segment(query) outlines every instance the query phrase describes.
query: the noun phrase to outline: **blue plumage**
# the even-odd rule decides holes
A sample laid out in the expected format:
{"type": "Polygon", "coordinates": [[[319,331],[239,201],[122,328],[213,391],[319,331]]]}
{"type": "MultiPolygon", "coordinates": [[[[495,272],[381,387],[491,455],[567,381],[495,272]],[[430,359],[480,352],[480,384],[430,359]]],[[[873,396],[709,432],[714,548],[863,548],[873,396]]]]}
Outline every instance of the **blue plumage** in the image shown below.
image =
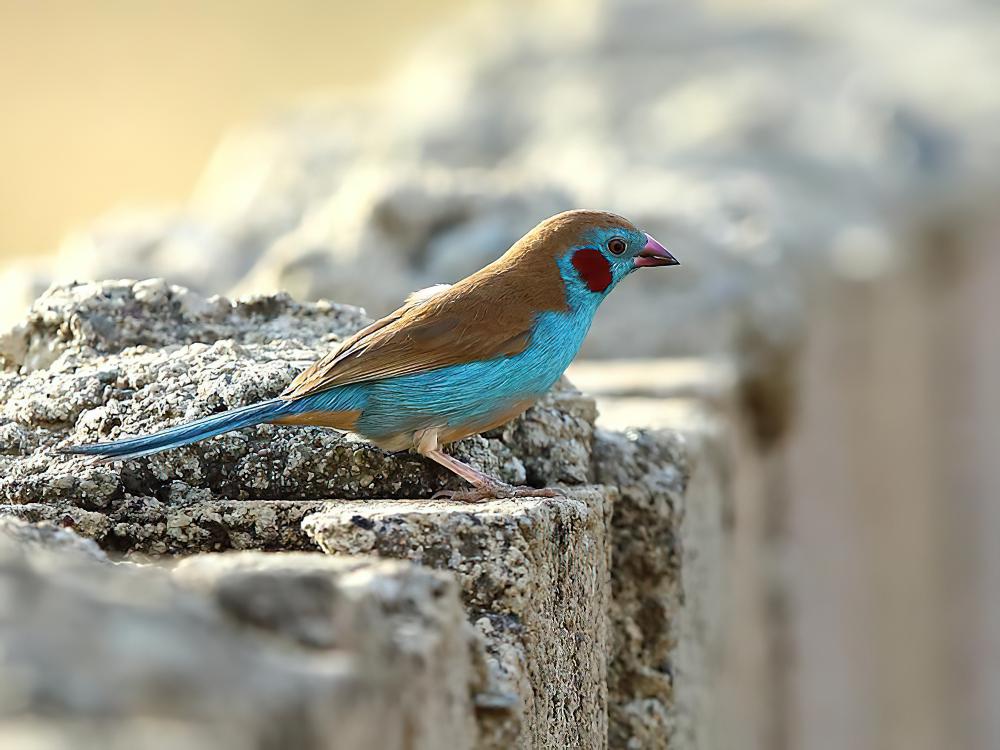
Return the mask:
{"type": "Polygon", "coordinates": [[[281,397],[214,415],[148,436],[67,449],[106,460],[135,458],[259,423],[323,424],[355,431],[378,445],[394,450],[412,447],[475,484],[479,490],[492,492],[500,486],[495,481],[441,451],[440,445],[501,423],[524,410],[553,386],[578,353],[600,303],[621,280],[641,266],[676,265],[676,260],[657,242],[617,216],[595,212],[569,212],[544,222],[496,263],[463,282],[474,286],[489,278],[489,293],[463,314],[479,326],[460,325],[461,335],[420,354],[433,364],[398,369],[394,363],[415,362],[412,342],[454,330],[457,323],[445,305],[431,323],[417,315],[392,352],[398,359],[373,358],[369,345],[378,348],[380,331],[389,332],[406,311],[423,304],[421,311],[438,309],[431,294],[359,334],[328,361],[324,360],[299,377],[281,397]],[[531,288],[514,288],[511,295],[499,294],[514,262],[537,265],[539,284],[552,277],[541,300],[531,288]],[[505,319],[522,321],[507,345],[508,329],[477,322],[491,316],[490,309],[478,303],[492,297],[515,305],[504,309],[518,313],[505,319]],[[436,362],[433,354],[473,343],[484,343],[481,354],[436,362]],[[495,336],[502,333],[486,346],[481,335],[495,336]],[[363,377],[350,368],[361,362],[363,377]],[[536,300],[530,306],[520,300],[536,300]]]}
{"type": "Polygon", "coordinates": [[[546,312],[540,315],[527,348],[520,354],[464,364],[365,384],[367,402],[357,423],[357,430],[379,444],[394,435],[432,426],[452,427],[489,422],[492,415],[503,413],[514,403],[538,398],[551,388],[572,361],[589,328],[592,316],[575,312],[565,313],[546,312]]]}
{"type": "Polygon", "coordinates": [[[209,416],[173,427],[148,436],[130,438],[112,442],[70,447],[64,452],[94,456],[99,460],[124,460],[136,458],[189,444],[230,431],[270,421],[286,413],[291,403],[280,399],[271,399],[209,416]]]}
{"type": "MultiPolygon", "coordinates": [[[[489,422],[493,415],[503,413],[516,403],[539,398],[551,388],[576,356],[588,332],[603,295],[595,295],[581,282],[571,264],[571,251],[558,260],[560,271],[567,288],[568,311],[562,312],[545,312],[538,315],[527,348],[517,355],[467,363],[409,375],[336,388],[301,399],[296,405],[295,412],[362,410],[355,430],[377,443],[391,444],[394,436],[433,426],[457,428],[463,425],[489,422]]],[[[626,276],[629,270],[621,269],[614,283],[626,276]]]]}

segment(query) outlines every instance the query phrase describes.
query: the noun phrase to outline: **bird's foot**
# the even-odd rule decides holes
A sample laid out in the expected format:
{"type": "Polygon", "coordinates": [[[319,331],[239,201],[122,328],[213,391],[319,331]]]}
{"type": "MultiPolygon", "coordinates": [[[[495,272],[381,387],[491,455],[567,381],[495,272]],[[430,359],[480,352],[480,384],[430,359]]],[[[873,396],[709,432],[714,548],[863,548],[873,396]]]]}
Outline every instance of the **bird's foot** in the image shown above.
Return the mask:
{"type": "Polygon", "coordinates": [[[560,496],[561,492],[555,489],[547,488],[537,488],[526,486],[516,486],[500,483],[474,487],[462,490],[444,490],[437,492],[432,496],[431,500],[446,500],[456,502],[479,503],[497,499],[536,497],[544,497],[548,498],[560,496]]]}

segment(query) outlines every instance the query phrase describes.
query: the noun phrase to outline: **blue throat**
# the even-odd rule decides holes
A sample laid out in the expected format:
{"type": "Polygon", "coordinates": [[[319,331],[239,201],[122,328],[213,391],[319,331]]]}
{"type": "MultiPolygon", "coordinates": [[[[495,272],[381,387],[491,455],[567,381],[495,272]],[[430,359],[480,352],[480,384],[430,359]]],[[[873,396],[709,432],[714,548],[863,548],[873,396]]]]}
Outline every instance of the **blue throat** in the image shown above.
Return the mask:
{"type": "Polygon", "coordinates": [[[458,426],[480,422],[518,402],[540,397],[552,387],[576,356],[590,328],[594,315],[607,293],[593,293],[582,283],[568,256],[558,261],[566,288],[568,311],[539,313],[528,347],[517,355],[447,367],[431,371],[342,387],[308,397],[294,404],[293,410],[303,412],[318,410],[361,410],[356,430],[363,435],[376,439],[428,426],[458,426]]]}

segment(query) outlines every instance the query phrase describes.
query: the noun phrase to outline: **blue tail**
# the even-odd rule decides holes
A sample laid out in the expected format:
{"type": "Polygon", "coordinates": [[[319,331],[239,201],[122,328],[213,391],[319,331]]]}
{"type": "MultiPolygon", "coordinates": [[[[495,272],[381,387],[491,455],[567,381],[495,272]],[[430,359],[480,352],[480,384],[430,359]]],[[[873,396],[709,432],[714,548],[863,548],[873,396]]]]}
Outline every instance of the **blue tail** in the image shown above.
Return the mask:
{"type": "Polygon", "coordinates": [[[98,462],[132,459],[156,453],[164,450],[189,444],[230,431],[270,421],[288,410],[292,402],[284,399],[271,399],[215,414],[143,437],[130,438],[112,442],[74,446],[62,449],[62,453],[90,455],[94,456],[98,462]]]}

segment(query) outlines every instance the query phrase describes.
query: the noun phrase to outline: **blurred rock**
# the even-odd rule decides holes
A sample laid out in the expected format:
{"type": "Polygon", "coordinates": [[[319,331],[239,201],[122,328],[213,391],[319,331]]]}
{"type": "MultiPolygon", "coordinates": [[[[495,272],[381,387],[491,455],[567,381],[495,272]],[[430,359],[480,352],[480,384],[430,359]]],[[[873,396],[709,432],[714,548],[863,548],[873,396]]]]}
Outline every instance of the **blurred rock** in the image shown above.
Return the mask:
{"type": "Polygon", "coordinates": [[[306,519],[303,527],[324,551],[336,555],[366,554],[404,559],[457,573],[467,611],[488,644],[491,667],[504,689],[517,696],[524,728],[516,747],[603,748],[607,734],[607,677],[609,585],[609,552],[606,535],[613,497],[606,488],[586,488],[556,498],[501,501],[463,507],[454,503],[342,502],[306,519]]]}
{"type": "MultiPolygon", "coordinates": [[[[790,746],[788,706],[813,697],[812,739],[834,724],[866,727],[874,706],[916,706],[932,728],[946,700],[914,701],[954,682],[934,679],[933,659],[886,638],[885,660],[933,679],[844,683],[844,715],[818,700],[838,678],[835,648],[809,691],[791,695],[778,672],[787,668],[787,605],[771,559],[780,543],[783,484],[752,450],[775,447],[789,430],[805,311],[831,279],[847,279],[879,297],[885,277],[914,260],[895,227],[944,198],[955,203],[997,181],[1000,25],[994,5],[978,2],[811,2],[806,9],[629,0],[490,5],[443,29],[380,94],[365,102],[304,109],[229,136],[212,161],[190,206],[177,214],[119,214],[67,240],[57,259],[10,269],[0,277],[3,319],[13,321],[52,279],[160,275],[195,291],[153,281],[56,286],[0,344],[0,512],[52,524],[27,531],[5,522],[0,536],[73,547],[71,527],[113,551],[165,553],[237,547],[302,548],[318,543],[331,553],[399,557],[455,572],[468,613],[488,645],[488,669],[470,656],[479,746],[711,747],[717,732],[744,748],[790,746]],[[139,433],[274,394],[300,369],[367,320],[359,309],[274,295],[234,302],[202,294],[289,291],[302,298],[335,297],[383,314],[412,289],[457,278],[483,264],[550,213],[578,205],[618,211],[658,237],[683,261],[679,270],[638,274],[607,301],[583,350],[588,358],[695,356],[701,370],[684,378],[664,363],[594,365],[606,426],[595,430],[594,402],[566,388],[513,424],[455,447],[460,455],[507,480],[567,486],[567,497],[468,508],[411,501],[456,481],[417,458],[387,455],[353,439],[313,428],[259,427],[119,467],[92,467],[52,452],[60,445],[139,433]],[[744,598],[732,640],[744,638],[742,674],[717,676],[726,581],[744,598]],[[750,709],[737,722],[715,705],[733,683],[750,709]]],[[[290,559],[186,563],[175,576],[86,561],[103,590],[34,570],[35,553],[17,553],[7,567],[18,581],[12,606],[10,708],[33,706],[0,728],[4,745],[77,746],[311,746],[335,717],[345,746],[365,748],[371,724],[393,716],[380,700],[399,700],[422,738],[461,747],[472,741],[462,713],[367,687],[358,710],[345,717],[332,710],[359,676],[327,659],[295,662],[271,640],[328,656],[345,632],[328,620],[343,598],[322,572],[290,559]],[[96,672],[92,652],[137,702],[158,688],[214,717],[225,699],[226,723],[191,726],[167,711],[146,716],[115,707],[114,724],[49,712],[96,672]],[[80,671],[35,701],[33,664],[65,656],[63,625],[80,621],[86,638],[121,640],[81,644],[80,671]],[[189,668],[214,669],[218,680],[183,696],[189,668]],[[129,674],[132,651],[151,637],[166,650],[135,656],[149,678],[129,674]],[[57,643],[21,646],[31,628],[57,643]]],[[[463,706],[461,658],[442,644],[462,635],[419,594],[417,651],[392,651],[422,693],[437,685],[463,706]]],[[[869,494],[861,529],[881,555],[896,553],[867,522],[880,497],[919,497],[910,491],[869,494]]],[[[886,354],[899,351],[871,331],[870,354],[887,381],[900,376],[886,354]]],[[[400,675],[376,656],[360,662],[365,680],[400,675]]],[[[892,722],[904,747],[940,736],[892,722]]],[[[920,617],[923,652],[943,661],[940,642],[920,617]]],[[[373,619],[371,645],[388,641],[384,612],[373,619]]],[[[843,544],[823,526],[816,538],[840,555],[843,544]]],[[[921,332],[934,328],[930,309],[915,304],[921,332]]],[[[843,465],[816,451],[840,487],[843,465]]],[[[864,453],[864,467],[884,461],[881,447],[864,453]]],[[[844,330],[868,330],[871,321],[850,317],[844,330]]],[[[849,403],[869,415],[877,397],[849,403]]],[[[830,746],[855,746],[840,728],[830,746]]],[[[932,560],[912,541],[910,560],[932,560]]],[[[956,545],[930,544],[946,558],[956,545]]]]}
{"type": "MultiPolygon", "coordinates": [[[[457,279],[491,259],[542,218],[570,206],[592,206],[619,211],[658,236],[684,261],[681,271],[629,279],[630,293],[614,295],[598,318],[583,354],[590,356],[746,354],[746,340],[764,341],[772,359],[750,358],[748,369],[782,377],[788,353],[800,337],[802,275],[835,255],[844,227],[870,225],[905,198],[958,184],[1000,149],[990,123],[1000,106],[986,73],[999,65],[988,10],[966,3],[946,15],[949,29],[970,43],[951,46],[940,30],[940,14],[919,11],[910,4],[812,3],[807,14],[722,9],[648,0],[590,0],[586,2],[482,7],[442,30],[378,95],[362,100],[302,108],[232,134],[212,159],[189,210],[175,216],[120,214],[68,240],[55,266],[21,272],[11,285],[74,274],[89,278],[160,275],[204,293],[288,290],[301,299],[330,297],[366,306],[373,315],[383,314],[414,288],[457,279]],[[908,44],[945,65],[898,66],[908,44]],[[934,71],[940,69],[975,70],[957,88],[934,71]],[[865,30],[870,26],[891,32],[884,38],[865,30]]],[[[27,297],[11,288],[9,321],[27,297]]]]}
{"type": "Polygon", "coordinates": [[[66,551],[65,541],[47,531],[23,528],[13,533],[8,519],[0,536],[0,587],[6,596],[0,634],[4,700],[0,704],[0,740],[5,747],[94,748],[134,746],[212,748],[347,747],[365,749],[472,747],[478,735],[471,703],[484,673],[453,584],[448,578],[413,566],[359,559],[339,560],[317,555],[249,555],[188,560],[173,575],[162,569],[126,564],[113,565],[66,551]],[[52,545],[24,542],[34,536],[47,537],[52,545]]]}
{"type": "Polygon", "coordinates": [[[428,168],[384,167],[369,162],[345,170],[339,188],[327,198],[307,207],[300,225],[273,244],[236,290],[286,290],[300,298],[331,297],[362,305],[377,315],[388,313],[415,289],[458,280],[489,263],[531,227],[521,225],[525,217],[537,214],[545,216],[574,206],[569,195],[522,178],[478,170],[455,172],[428,168]]]}
{"type": "Polygon", "coordinates": [[[0,537],[15,542],[26,550],[36,549],[57,551],[69,555],[78,555],[94,560],[107,561],[107,557],[97,544],[92,540],[74,533],[71,529],[48,522],[30,524],[6,515],[0,517],[0,537]]]}
{"type": "MultiPolygon", "coordinates": [[[[381,717],[372,712],[363,720],[381,743],[391,746],[400,741],[405,747],[471,747],[477,743],[476,702],[496,694],[487,672],[481,642],[476,638],[457,597],[457,586],[452,578],[416,566],[373,561],[359,556],[347,559],[307,553],[262,554],[242,553],[188,557],[173,568],[173,577],[185,586],[206,593],[228,616],[249,627],[284,638],[308,650],[340,650],[358,655],[358,661],[385,662],[392,672],[390,703],[381,706],[389,715],[381,717]]],[[[335,745],[345,742],[338,734],[335,745]]]]}

